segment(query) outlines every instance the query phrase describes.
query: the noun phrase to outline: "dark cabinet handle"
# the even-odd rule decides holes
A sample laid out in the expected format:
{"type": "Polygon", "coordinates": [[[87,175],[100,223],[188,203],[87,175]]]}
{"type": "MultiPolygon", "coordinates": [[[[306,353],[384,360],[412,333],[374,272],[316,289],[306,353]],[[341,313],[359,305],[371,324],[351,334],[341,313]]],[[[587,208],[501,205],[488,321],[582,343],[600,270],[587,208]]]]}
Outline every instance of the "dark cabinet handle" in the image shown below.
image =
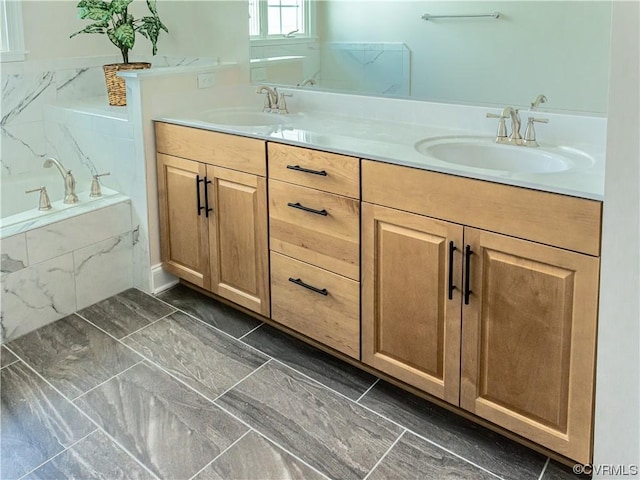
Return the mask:
{"type": "Polygon", "coordinates": [[[295,279],[291,277],[289,277],[289,281],[317,293],[327,296],[328,292],[325,288],[321,289],[305,283],[299,278],[295,279]]]}
{"type": "MultiPolygon", "coordinates": [[[[200,187],[200,183],[206,181],[198,176],[200,175],[196,175],[196,180],[197,200],[197,215],[200,216],[201,214],[201,209],[202,211],[205,207],[201,206],[201,198],[200,187]]],[[[206,190],[205,188],[205,192],[206,194],[206,190]]]]}
{"type": "Polygon", "coordinates": [[[323,170],[319,171],[317,170],[313,170],[302,167],[298,165],[287,165],[286,169],[289,169],[312,174],[316,175],[327,176],[327,172],[323,170]]]}
{"type": "Polygon", "coordinates": [[[470,289],[470,258],[473,253],[470,246],[466,244],[465,251],[465,274],[466,272],[465,280],[464,303],[466,305],[470,304],[469,303],[470,294],[473,293],[470,289]]]}
{"type": "Polygon", "coordinates": [[[457,287],[453,283],[453,262],[454,264],[453,257],[454,253],[457,249],[455,246],[453,241],[450,241],[449,246],[449,261],[448,284],[448,299],[451,300],[453,299],[453,292],[457,287]]]}
{"type": "Polygon", "coordinates": [[[328,215],[328,213],[325,209],[319,210],[318,210],[308,207],[302,205],[298,202],[294,203],[288,202],[290,203],[287,203],[288,206],[294,208],[319,215],[326,216],[328,215]]]}
{"type": "Polygon", "coordinates": [[[205,207],[203,207],[205,210],[205,215],[208,219],[209,215],[209,211],[210,212],[214,209],[210,208],[209,207],[208,186],[208,185],[212,183],[212,181],[208,180],[206,176],[204,178],[204,189],[205,203],[205,207]]]}

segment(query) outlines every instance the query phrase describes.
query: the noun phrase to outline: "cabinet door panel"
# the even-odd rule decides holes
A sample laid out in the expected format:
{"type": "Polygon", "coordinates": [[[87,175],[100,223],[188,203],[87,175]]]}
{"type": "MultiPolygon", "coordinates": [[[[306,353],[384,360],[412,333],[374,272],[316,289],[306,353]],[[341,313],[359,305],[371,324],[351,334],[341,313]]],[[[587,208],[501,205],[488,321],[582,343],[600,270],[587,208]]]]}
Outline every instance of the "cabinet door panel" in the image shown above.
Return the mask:
{"type": "Polygon", "coordinates": [[[206,175],[212,183],[208,185],[208,193],[213,210],[209,218],[209,235],[211,271],[211,290],[217,294],[247,308],[267,316],[269,315],[268,258],[267,227],[266,181],[264,178],[227,169],[208,166],[206,175]]]}
{"type": "Polygon", "coordinates": [[[364,362],[451,403],[458,404],[459,392],[461,297],[458,289],[453,291],[451,301],[448,297],[449,259],[449,242],[453,241],[459,250],[454,252],[452,278],[455,285],[461,286],[461,260],[459,251],[462,245],[462,227],[457,225],[374,205],[363,203],[362,208],[363,233],[362,237],[363,259],[362,353],[364,362]]]}
{"type": "Polygon", "coordinates": [[[593,257],[469,228],[465,230],[465,241],[472,249],[470,284],[472,292],[470,304],[463,309],[463,358],[461,406],[483,417],[578,461],[589,464],[590,456],[599,260],[593,257]]]}
{"type": "Polygon", "coordinates": [[[205,166],[200,163],[158,153],[158,189],[161,239],[161,258],[165,269],[175,275],[203,288],[209,288],[209,263],[207,223],[203,212],[198,216],[198,205],[204,205],[202,197],[198,203],[198,188],[203,193],[202,184],[196,184],[197,175],[203,180],[207,172],[205,166]]]}

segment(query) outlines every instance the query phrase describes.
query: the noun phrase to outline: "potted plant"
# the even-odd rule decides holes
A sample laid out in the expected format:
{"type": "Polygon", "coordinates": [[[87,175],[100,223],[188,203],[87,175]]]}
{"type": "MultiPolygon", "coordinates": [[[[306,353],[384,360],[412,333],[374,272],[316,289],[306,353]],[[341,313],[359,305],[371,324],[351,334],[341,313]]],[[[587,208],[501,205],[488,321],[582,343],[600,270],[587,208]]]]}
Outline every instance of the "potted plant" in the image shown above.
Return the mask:
{"type": "Polygon", "coordinates": [[[106,34],[110,41],[120,50],[124,63],[103,65],[110,105],[122,106],[126,104],[126,89],[124,80],[115,73],[120,70],[126,70],[150,68],[151,64],[144,62],[129,62],[129,50],[134,47],[137,32],[152,42],[152,55],[157,54],[157,42],[161,29],[168,33],[168,29],[159,19],[156,6],[156,0],[145,0],[151,15],[136,19],[127,10],[133,0],[81,0],[77,5],[79,18],[90,20],[94,22],[83,29],[71,35],[70,38],[82,33],[95,34],[106,34]]]}

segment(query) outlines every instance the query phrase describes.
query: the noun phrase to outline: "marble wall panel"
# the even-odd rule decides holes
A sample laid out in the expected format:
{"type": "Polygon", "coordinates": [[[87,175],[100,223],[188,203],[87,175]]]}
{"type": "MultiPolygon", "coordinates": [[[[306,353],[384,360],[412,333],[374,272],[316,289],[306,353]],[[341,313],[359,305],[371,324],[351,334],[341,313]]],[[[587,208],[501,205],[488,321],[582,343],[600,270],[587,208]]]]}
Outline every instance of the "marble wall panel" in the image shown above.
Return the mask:
{"type": "Polygon", "coordinates": [[[28,266],[28,260],[25,234],[20,234],[5,238],[0,241],[0,275],[3,276],[20,270],[28,266]]]}
{"type": "Polygon", "coordinates": [[[73,255],[69,253],[32,266],[1,277],[0,281],[1,285],[2,301],[0,307],[0,319],[2,342],[11,340],[76,311],[76,303],[74,274],[73,255]]]}

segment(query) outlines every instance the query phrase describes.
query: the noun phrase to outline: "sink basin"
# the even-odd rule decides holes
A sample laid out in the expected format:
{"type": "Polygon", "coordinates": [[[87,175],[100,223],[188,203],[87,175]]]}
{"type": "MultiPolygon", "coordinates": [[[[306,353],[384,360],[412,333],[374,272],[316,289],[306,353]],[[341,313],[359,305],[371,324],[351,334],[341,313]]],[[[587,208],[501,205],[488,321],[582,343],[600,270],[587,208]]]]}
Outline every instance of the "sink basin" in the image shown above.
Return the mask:
{"type": "Polygon", "coordinates": [[[288,123],[286,115],[282,115],[251,110],[225,109],[217,109],[201,112],[193,117],[199,121],[222,125],[245,127],[258,127],[282,125],[288,123]]]}
{"type": "Polygon", "coordinates": [[[479,137],[459,137],[439,137],[420,141],[415,146],[416,150],[420,153],[444,162],[475,168],[520,173],[550,173],[564,171],[574,167],[577,163],[569,155],[565,155],[553,149],[546,149],[542,147],[530,147],[496,144],[491,138],[479,137]]]}

